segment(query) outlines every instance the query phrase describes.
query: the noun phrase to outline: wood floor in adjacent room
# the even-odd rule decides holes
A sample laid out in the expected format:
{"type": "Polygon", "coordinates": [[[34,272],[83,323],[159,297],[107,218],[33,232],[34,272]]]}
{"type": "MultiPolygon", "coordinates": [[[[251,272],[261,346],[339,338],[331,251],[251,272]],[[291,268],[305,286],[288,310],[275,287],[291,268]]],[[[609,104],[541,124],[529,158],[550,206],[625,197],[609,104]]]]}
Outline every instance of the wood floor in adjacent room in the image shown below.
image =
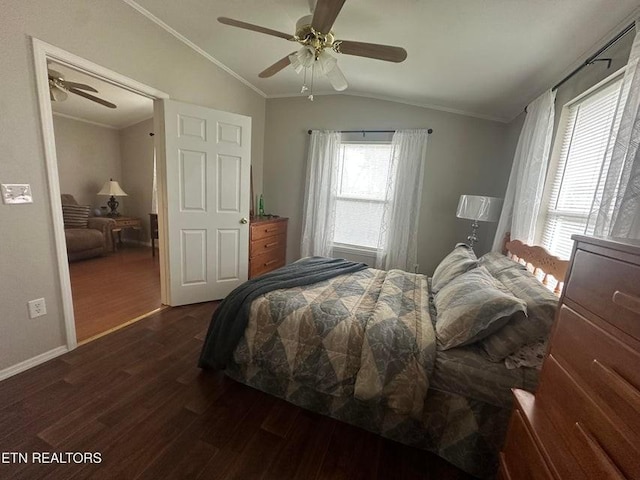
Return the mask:
{"type": "Polygon", "coordinates": [[[404,446],[335,420],[312,413],[230,380],[219,372],[202,372],[195,366],[215,303],[209,303],[163,310],[138,322],[82,346],[45,364],[0,382],[0,452],[99,452],[103,461],[99,464],[0,464],[0,479],[278,479],[466,479],[470,478],[434,455],[404,446]]]}
{"type": "Polygon", "coordinates": [[[119,326],[131,320],[161,307],[159,256],[152,256],[150,247],[127,244],[109,255],[71,262],[69,266],[73,300],[77,340],[81,342],[119,326]]]}

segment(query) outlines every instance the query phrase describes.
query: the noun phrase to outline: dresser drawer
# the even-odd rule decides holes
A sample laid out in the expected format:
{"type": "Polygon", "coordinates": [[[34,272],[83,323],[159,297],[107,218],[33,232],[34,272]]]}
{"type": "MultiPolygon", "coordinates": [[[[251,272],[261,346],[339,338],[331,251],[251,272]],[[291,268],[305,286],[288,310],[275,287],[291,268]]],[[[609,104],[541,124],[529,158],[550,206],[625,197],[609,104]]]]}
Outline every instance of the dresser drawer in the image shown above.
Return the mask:
{"type": "Polygon", "coordinates": [[[580,382],[591,397],[610,417],[615,417],[629,440],[640,444],[640,361],[640,353],[620,341],[568,307],[562,306],[559,314],[550,352],[579,377],[580,382]]]}
{"type": "Polygon", "coordinates": [[[527,428],[521,412],[517,408],[513,410],[510,422],[504,449],[501,455],[500,476],[505,479],[522,480],[552,480],[553,477],[541,453],[537,447],[531,434],[527,428]]]}
{"type": "Polygon", "coordinates": [[[249,277],[251,278],[281,267],[285,265],[285,250],[283,247],[282,249],[269,252],[259,256],[254,257],[250,259],[250,268],[249,277]]]}
{"type": "Polygon", "coordinates": [[[251,242],[250,253],[252,258],[259,256],[271,251],[276,250],[282,250],[286,245],[286,234],[281,234],[273,237],[266,237],[262,239],[254,240],[251,242]]]}
{"type": "Polygon", "coordinates": [[[265,238],[279,235],[284,234],[286,235],[287,223],[285,220],[275,220],[277,221],[266,222],[262,222],[251,224],[251,241],[253,241],[265,238]]]}
{"type": "Polygon", "coordinates": [[[582,250],[577,250],[566,289],[565,296],[596,314],[603,319],[634,337],[640,341],[640,267],[632,264],[599,255],[582,250]]]}
{"type": "Polygon", "coordinates": [[[621,480],[625,478],[640,478],[640,464],[637,460],[640,456],[637,446],[630,442],[621,431],[621,426],[608,417],[578,384],[576,380],[559,364],[552,353],[546,358],[542,373],[542,378],[536,397],[541,402],[549,416],[563,433],[571,451],[585,472],[591,472],[590,478],[621,480]]]}

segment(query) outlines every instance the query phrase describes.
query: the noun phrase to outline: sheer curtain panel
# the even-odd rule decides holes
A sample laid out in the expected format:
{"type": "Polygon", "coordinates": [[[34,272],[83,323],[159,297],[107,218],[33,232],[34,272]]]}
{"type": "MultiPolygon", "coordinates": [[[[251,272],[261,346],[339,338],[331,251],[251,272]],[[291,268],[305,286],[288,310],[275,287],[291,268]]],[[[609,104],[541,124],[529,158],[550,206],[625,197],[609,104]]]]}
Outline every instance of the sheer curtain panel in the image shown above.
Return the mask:
{"type": "Polygon", "coordinates": [[[640,136],[640,45],[639,23],[636,19],[636,33],[626,69],[618,108],[622,113],[619,127],[611,133],[615,139],[611,159],[607,168],[603,169],[601,180],[603,186],[599,188],[593,206],[590,218],[595,218],[594,234],[600,236],[611,236],[632,239],[640,239],[640,152],[639,148],[640,136]]]}
{"type": "Polygon", "coordinates": [[[376,268],[388,270],[394,268],[412,272],[417,261],[417,249],[418,221],[421,202],[428,136],[428,130],[399,130],[393,135],[391,155],[391,164],[387,182],[386,200],[382,218],[382,225],[378,243],[376,259],[376,268]]]}
{"type": "Polygon", "coordinates": [[[340,132],[334,131],[315,131],[311,133],[307,166],[306,184],[302,231],[301,256],[320,256],[331,257],[335,227],[336,200],[338,184],[337,180],[341,138],[340,132]]]}
{"type": "Polygon", "coordinates": [[[511,232],[511,238],[530,243],[534,241],[537,218],[543,194],[545,177],[548,165],[554,121],[554,113],[555,91],[548,91],[528,105],[525,121],[518,142],[504,202],[493,245],[492,250],[501,251],[504,237],[507,232],[511,232]]]}
{"type": "Polygon", "coordinates": [[[151,213],[156,214],[158,213],[157,187],[157,167],[156,152],[154,147],[153,158],[153,167],[152,190],[152,196],[151,209],[151,213]]]}

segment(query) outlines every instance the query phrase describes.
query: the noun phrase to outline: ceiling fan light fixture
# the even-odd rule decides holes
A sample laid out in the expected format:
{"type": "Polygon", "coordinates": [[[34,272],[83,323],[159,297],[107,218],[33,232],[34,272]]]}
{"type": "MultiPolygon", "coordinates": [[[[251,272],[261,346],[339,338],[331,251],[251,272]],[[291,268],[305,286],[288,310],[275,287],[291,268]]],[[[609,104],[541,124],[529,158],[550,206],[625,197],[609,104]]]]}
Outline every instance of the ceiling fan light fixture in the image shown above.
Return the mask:
{"type": "Polygon", "coordinates": [[[337,66],[325,75],[332,86],[336,91],[345,91],[348,87],[348,83],[345,77],[340,68],[337,66]]]}
{"type": "Polygon", "coordinates": [[[309,100],[313,100],[313,72],[315,64],[319,64],[320,72],[325,75],[334,89],[338,91],[344,91],[348,86],[345,76],[337,65],[337,60],[327,52],[330,48],[337,53],[398,63],[404,61],[407,57],[407,52],[403,48],[387,45],[337,39],[332,28],[346,0],[308,0],[313,15],[306,15],[298,19],[294,36],[271,29],[226,17],[219,17],[218,21],[223,24],[272,36],[295,42],[302,45],[301,49],[281,59],[258,74],[259,78],[268,78],[281,71],[290,64],[299,75],[304,70],[305,79],[302,88],[301,93],[309,92],[309,100]],[[306,75],[309,68],[311,72],[311,86],[307,88],[306,75]]]}
{"type": "Polygon", "coordinates": [[[315,50],[311,47],[305,46],[293,54],[289,56],[291,64],[295,71],[299,74],[303,69],[312,67],[315,61],[315,50]]]}
{"type": "Polygon", "coordinates": [[[318,62],[321,68],[323,74],[327,75],[331,71],[337,66],[337,59],[328,53],[323,49],[318,56],[318,62]]]}
{"type": "Polygon", "coordinates": [[[318,63],[320,66],[322,73],[326,76],[333,88],[337,91],[343,91],[349,86],[344,75],[337,64],[337,59],[324,50],[318,55],[318,63]]]}

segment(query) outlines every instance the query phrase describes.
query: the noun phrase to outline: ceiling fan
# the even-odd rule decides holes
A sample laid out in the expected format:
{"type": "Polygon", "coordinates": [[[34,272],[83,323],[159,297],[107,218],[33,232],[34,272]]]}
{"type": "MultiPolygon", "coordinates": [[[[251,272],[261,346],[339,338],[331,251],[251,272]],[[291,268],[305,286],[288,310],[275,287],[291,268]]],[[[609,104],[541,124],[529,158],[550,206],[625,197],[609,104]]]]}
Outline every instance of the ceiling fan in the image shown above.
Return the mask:
{"type": "MultiPolygon", "coordinates": [[[[306,92],[306,72],[310,67],[313,85],[313,71],[317,65],[336,91],[342,91],[348,87],[346,79],[337,65],[337,59],[326,51],[330,49],[337,53],[364,57],[399,63],[407,58],[407,51],[400,47],[345,40],[338,40],[331,29],[338,15],[346,0],[317,0],[313,14],[302,17],[296,24],[296,31],[293,35],[237,20],[225,17],[219,17],[218,21],[224,24],[274,36],[301,44],[302,48],[282,58],[259,74],[260,78],[269,78],[291,64],[298,74],[305,68],[305,83],[302,88],[302,93],[306,92]]],[[[309,99],[313,100],[312,90],[309,99]]]]}
{"type": "Polygon", "coordinates": [[[88,85],[65,80],[62,74],[54,70],[48,69],[48,79],[51,101],[62,101],[66,100],[68,96],[68,92],[75,94],[102,105],[114,109],[118,107],[112,103],[85,92],[88,91],[98,93],[96,89],[88,85]]]}

